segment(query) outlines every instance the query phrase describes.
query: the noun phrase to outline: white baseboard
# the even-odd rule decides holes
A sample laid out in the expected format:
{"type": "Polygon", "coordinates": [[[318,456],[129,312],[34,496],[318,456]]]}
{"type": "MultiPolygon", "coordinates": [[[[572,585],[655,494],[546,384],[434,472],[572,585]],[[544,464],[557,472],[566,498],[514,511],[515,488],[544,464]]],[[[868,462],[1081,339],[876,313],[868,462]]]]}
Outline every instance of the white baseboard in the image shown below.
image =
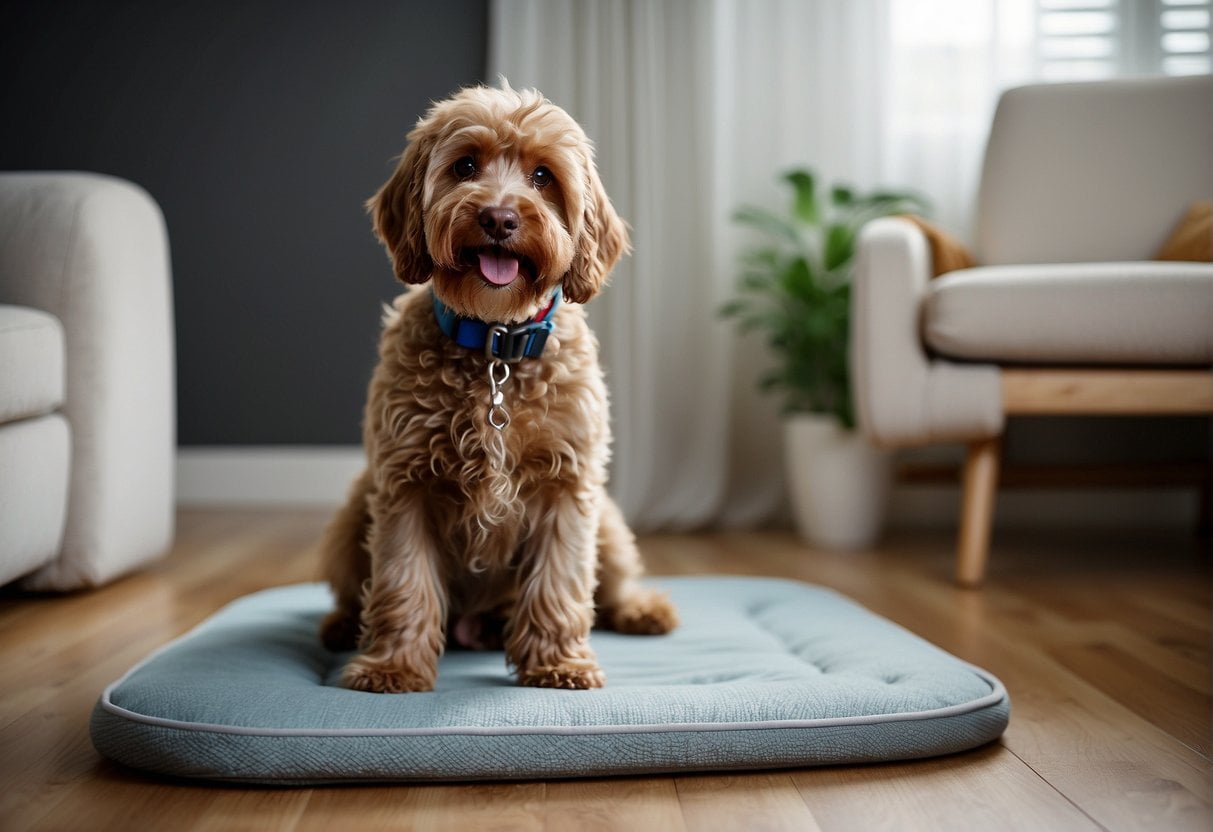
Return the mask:
{"type": "Polygon", "coordinates": [[[177,452],[177,503],[186,506],[295,505],[333,506],[343,499],[352,481],[366,464],[361,446],[270,446],[226,447],[180,447],[177,452]]]}

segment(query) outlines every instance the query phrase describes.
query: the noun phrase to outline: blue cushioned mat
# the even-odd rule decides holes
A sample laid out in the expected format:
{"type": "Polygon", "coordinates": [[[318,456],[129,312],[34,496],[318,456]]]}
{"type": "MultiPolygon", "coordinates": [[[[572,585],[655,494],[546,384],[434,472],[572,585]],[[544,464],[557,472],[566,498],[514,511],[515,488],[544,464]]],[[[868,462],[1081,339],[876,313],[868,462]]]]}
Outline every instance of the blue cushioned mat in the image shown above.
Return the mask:
{"type": "Polygon", "coordinates": [[[143,661],[105,691],[92,713],[91,738],[102,755],[134,768],[181,777],[271,783],[551,778],[682,771],[789,767],[908,759],[958,752],[992,741],[1006,729],[1010,705],[1002,683],[830,590],[788,580],[711,576],[662,579],[653,583],[670,592],[683,624],[669,636],[624,636],[596,630],[591,638],[607,677],[607,687],[587,692],[516,687],[499,652],[450,651],[442,659],[434,692],[388,695],[349,691],[336,686],[346,656],[327,652],[317,640],[318,620],[332,606],[326,586],[310,583],[267,590],[234,601],[191,632],[143,661]]]}

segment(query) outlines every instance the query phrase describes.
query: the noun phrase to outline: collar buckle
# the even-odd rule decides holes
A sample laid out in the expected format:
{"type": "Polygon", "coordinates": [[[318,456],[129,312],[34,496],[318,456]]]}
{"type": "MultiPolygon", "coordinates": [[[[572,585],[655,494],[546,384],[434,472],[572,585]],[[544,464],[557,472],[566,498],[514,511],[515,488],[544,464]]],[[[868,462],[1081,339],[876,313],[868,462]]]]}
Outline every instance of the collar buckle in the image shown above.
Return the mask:
{"type": "Polygon", "coordinates": [[[490,362],[515,364],[526,358],[540,358],[554,325],[555,313],[562,301],[559,289],[554,293],[547,307],[541,311],[535,320],[518,324],[492,323],[460,316],[440,301],[431,289],[431,297],[435,318],[441,332],[463,347],[482,352],[490,362]]]}
{"type": "Polygon", "coordinates": [[[484,344],[485,357],[490,361],[501,361],[511,364],[519,362],[528,355],[537,356],[541,354],[552,326],[547,322],[540,323],[530,322],[514,327],[498,324],[490,325],[484,344]]]}

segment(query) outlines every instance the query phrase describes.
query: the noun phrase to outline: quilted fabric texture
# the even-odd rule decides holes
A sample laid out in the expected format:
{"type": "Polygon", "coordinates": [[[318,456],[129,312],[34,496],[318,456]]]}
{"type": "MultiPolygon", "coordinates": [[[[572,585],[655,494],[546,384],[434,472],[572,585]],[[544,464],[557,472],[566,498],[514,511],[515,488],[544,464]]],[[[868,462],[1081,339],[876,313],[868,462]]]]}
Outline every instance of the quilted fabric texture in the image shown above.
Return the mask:
{"type": "Polygon", "coordinates": [[[346,656],[328,652],[317,642],[316,625],[331,603],[325,586],[308,584],[271,589],[237,600],[187,635],[150,656],[104,692],[92,715],[91,738],[101,754],[129,766],[168,775],[233,781],[294,783],[547,778],[679,771],[785,767],[916,758],[962,751],[997,739],[1007,724],[1010,704],[1001,682],[831,591],[787,580],[714,576],[661,579],[679,607],[683,625],[668,637],[636,637],[596,631],[592,640],[609,682],[596,691],[558,691],[516,687],[499,652],[450,651],[442,660],[435,692],[385,695],[348,691],[335,685],[346,656]]]}

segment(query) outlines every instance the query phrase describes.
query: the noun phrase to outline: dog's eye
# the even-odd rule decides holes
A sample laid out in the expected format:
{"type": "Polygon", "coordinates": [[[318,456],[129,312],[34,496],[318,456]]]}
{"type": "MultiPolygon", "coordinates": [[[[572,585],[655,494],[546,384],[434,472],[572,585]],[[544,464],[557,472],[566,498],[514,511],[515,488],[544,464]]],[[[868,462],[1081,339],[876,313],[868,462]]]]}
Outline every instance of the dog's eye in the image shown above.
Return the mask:
{"type": "Polygon", "coordinates": [[[534,187],[541,190],[551,184],[554,179],[553,175],[549,169],[541,165],[535,169],[530,178],[534,187]]]}
{"type": "Polygon", "coordinates": [[[477,169],[475,161],[472,156],[466,156],[457,160],[452,166],[452,170],[456,177],[462,180],[468,179],[476,173],[477,169]]]}

